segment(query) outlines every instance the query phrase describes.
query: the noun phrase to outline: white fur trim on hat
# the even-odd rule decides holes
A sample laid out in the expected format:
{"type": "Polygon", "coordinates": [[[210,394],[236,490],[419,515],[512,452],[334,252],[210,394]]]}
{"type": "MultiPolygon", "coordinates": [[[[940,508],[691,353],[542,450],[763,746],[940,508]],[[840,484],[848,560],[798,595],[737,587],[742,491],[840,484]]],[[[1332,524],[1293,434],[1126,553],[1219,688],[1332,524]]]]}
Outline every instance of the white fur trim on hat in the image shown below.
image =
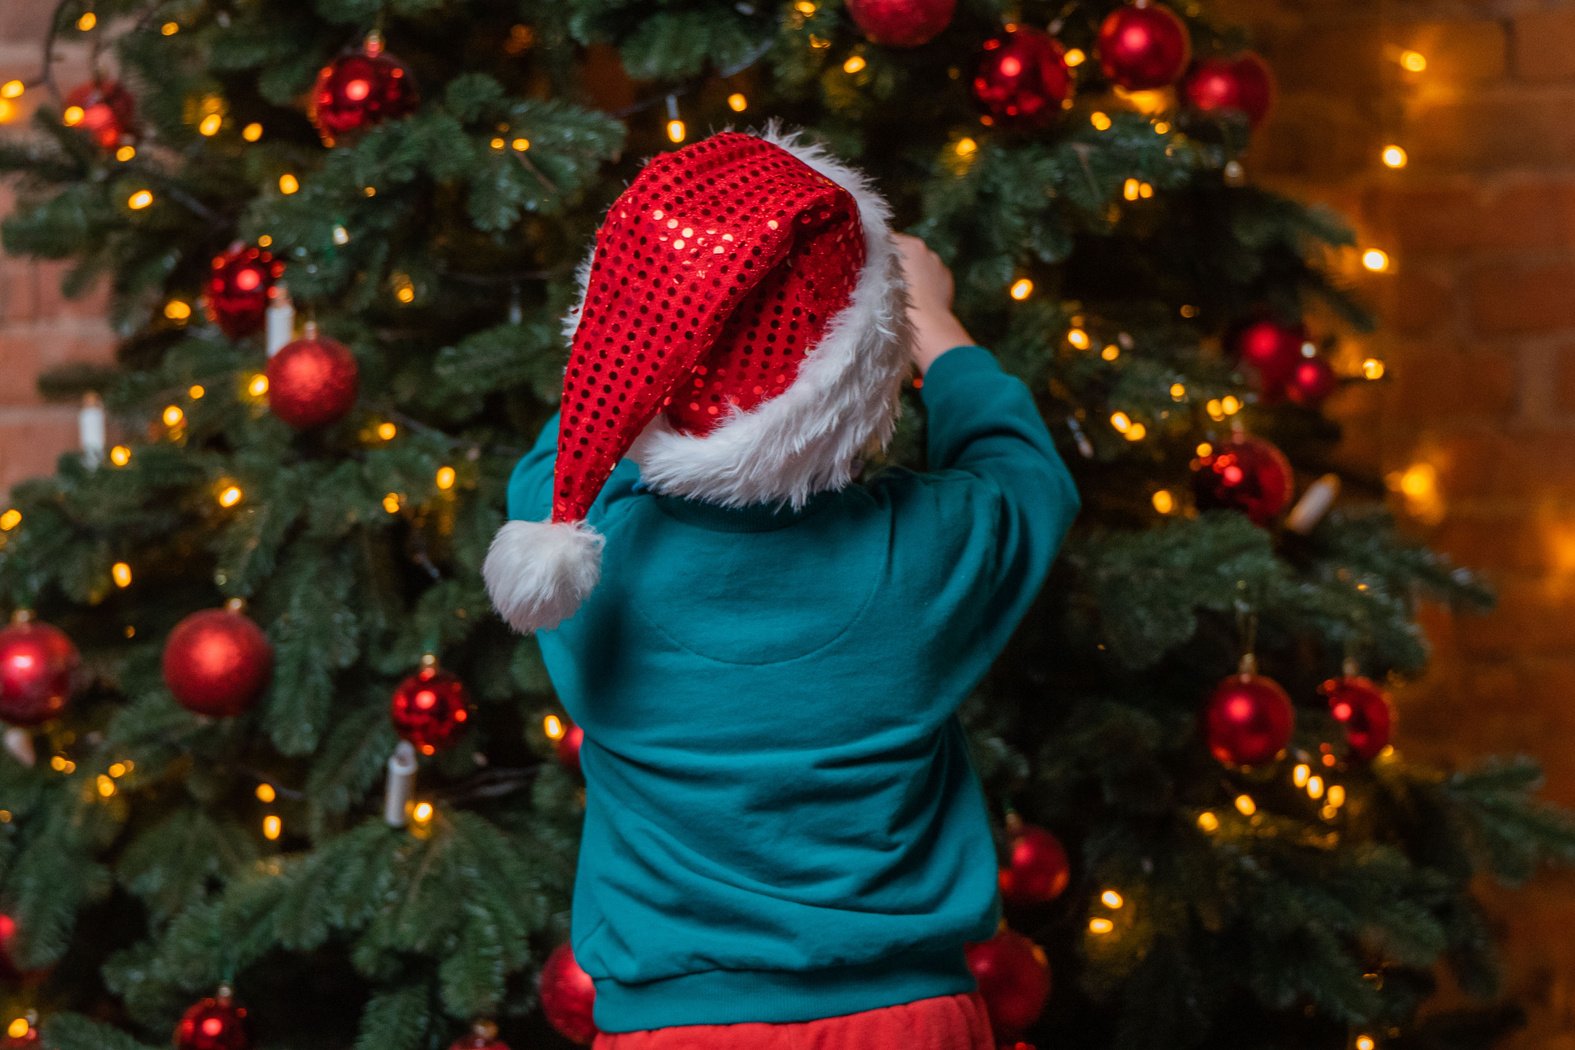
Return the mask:
{"type": "MultiPolygon", "coordinates": [[[[653,491],[731,507],[768,502],[802,507],[815,492],[847,486],[872,438],[884,449],[894,431],[900,407],[897,391],[910,370],[906,294],[891,233],[889,208],[863,175],[841,163],[819,145],[802,143],[797,132],[784,132],[774,121],[755,135],[784,149],[846,190],[855,200],[865,237],[866,258],[849,303],[829,321],[823,336],[802,361],[788,389],[744,412],[735,409],[707,434],[689,435],[677,431],[660,411],[633,442],[627,456],[639,465],[643,483],[653,491]]],[[[572,339],[588,285],[589,265],[580,267],[581,298],[564,325],[572,339]]]]}
{"type": "Polygon", "coordinates": [[[572,615],[599,580],[604,537],[584,522],[553,522],[509,521],[495,535],[481,570],[493,605],[507,622],[522,633],[551,629],[572,615]]]}

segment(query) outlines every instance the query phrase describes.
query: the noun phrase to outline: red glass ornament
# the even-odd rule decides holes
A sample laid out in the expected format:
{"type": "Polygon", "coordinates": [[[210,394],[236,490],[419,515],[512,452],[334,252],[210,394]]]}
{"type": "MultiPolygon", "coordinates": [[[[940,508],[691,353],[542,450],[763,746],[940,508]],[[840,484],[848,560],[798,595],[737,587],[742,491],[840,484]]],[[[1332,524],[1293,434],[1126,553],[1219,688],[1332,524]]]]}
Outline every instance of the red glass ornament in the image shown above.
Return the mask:
{"type": "Polygon", "coordinates": [[[949,26],[955,12],[956,0],[847,0],[847,12],[867,39],[876,44],[893,47],[916,47],[928,43],[949,26]]]}
{"type": "Polygon", "coordinates": [[[336,57],[321,70],[312,90],[308,116],[326,145],[332,147],[337,139],[386,121],[400,118],[414,111],[420,101],[416,86],[408,68],[400,61],[383,51],[381,41],[373,37],[362,48],[336,57]]]}
{"type": "Polygon", "coordinates": [[[997,1039],[1014,1039],[1038,1019],[1050,994],[1051,976],[1048,961],[1042,948],[1026,937],[1004,926],[988,941],[971,943],[965,946],[967,965],[977,981],[978,990],[985,1002],[993,1031],[997,1039]]]}
{"type": "Polygon", "coordinates": [[[255,702],[271,676],[273,652],[266,635],[252,620],[236,609],[226,608],[195,611],[177,624],[167,639],[162,658],[163,678],[179,704],[194,712],[213,717],[237,716],[248,710],[255,702]]]}
{"type": "Polygon", "coordinates": [[[1111,83],[1129,90],[1144,90],[1162,87],[1176,82],[1186,68],[1191,56],[1190,34],[1185,24],[1167,6],[1140,1],[1111,11],[1102,24],[1098,38],[1098,52],[1102,70],[1111,83]]]}
{"type": "Polygon", "coordinates": [[[1027,26],[1019,26],[998,37],[986,41],[973,85],[973,93],[983,111],[993,120],[1005,125],[1032,129],[1047,126],[1060,114],[1071,94],[1072,78],[1062,45],[1044,32],[1027,26]]]}
{"type": "Polygon", "coordinates": [[[1244,324],[1234,330],[1227,341],[1238,361],[1252,369],[1257,375],[1265,392],[1278,391],[1304,358],[1304,349],[1309,340],[1306,328],[1300,323],[1287,324],[1270,318],[1262,318],[1244,324]]]}
{"type": "Polygon", "coordinates": [[[556,746],[556,754],[559,761],[563,766],[577,773],[581,772],[580,761],[580,752],[585,733],[582,728],[576,725],[570,725],[558,740],[556,746]]]}
{"type": "Polygon", "coordinates": [[[439,669],[435,663],[429,663],[405,679],[396,687],[391,700],[391,717],[397,733],[424,754],[430,755],[451,743],[471,717],[471,708],[467,688],[457,676],[439,669]]]}
{"type": "Polygon", "coordinates": [[[262,329],[268,304],[278,294],[274,283],[283,275],[284,264],[259,247],[236,243],[213,260],[204,298],[207,315],[229,338],[238,339],[262,329]]]}
{"type": "Polygon", "coordinates": [[[1385,693],[1377,684],[1363,676],[1347,675],[1337,679],[1330,679],[1321,685],[1319,691],[1327,699],[1332,716],[1344,725],[1351,754],[1362,760],[1370,760],[1378,755],[1391,743],[1394,719],[1393,710],[1385,693]]]}
{"type": "Polygon", "coordinates": [[[1284,395],[1294,403],[1308,407],[1318,407],[1338,386],[1338,380],[1332,368],[1326,360],[1320,356],[1303,359],[1295,365],[1282,388],[1284,395]]]}
{"type": "Polygon", "coordinates": [[[174,1036],[175,1050],[249,1050],[251,1043],[246,1009],[235,1003],[229,989],[221,989],[216,996],[203,999],[188,1008],[177,1025],[174,1036]]]}
{"type": "Polygon", "coordinates": [[[1205,58],[1195,63],[1182,82],[1182,93],[1188,105],[1196,111],[1211,114],[1224,111],[1233,111],[1244,115],[1252,127],[1259,125],[1270,111],[1275,95],[1275,84],[1272,72],[1266,61],[1255,53],[1249,51],[1233,58],[1219,57],[1205,58]]]}
{"type": "Polygon", "coordinates": [[[57,628],[23,615],[0,631],[0,720],[22,727],[37,726],[57,717],[67,705],[79,660],[78,652],[69,637],[57,628]]]}
{"type": "Polygon", "coordinates": [[[1211,695],[1202,712],[1202,731],[1209,750],[1222,763],[1234,766],[1258,765],[1276,759],[1289,744],[1294,728],[1294,707],[1284,689],[1272,679],[1245,670],[1222,681],[1211,695]]]}
{"type": "Polygon", "coordinates": [[[595,995],[594,983],[576,961],[570,945],[566,942],[553,949],[544,964],[538,979],[538,988],[544,1014],[554,1028],[571,1041],[584,1045],[590,1045],[599,1031],[592,1017],[595,995]]]}
{"type": "Polygon", "coordinates": [[[14,962],[10,953],[12,943],[16,937],[17,925],[13,917],[4,913],[0,913],[0,979],[16,979],[21,976],[21,972],[14,962]]]}
{"type": "Polygon", "coordinates": [[[334,422],[344,417],[355,404],[358,391],[358,365],[352,352],[339,341],[318,334],[309,326],[304,337],[285,345],[269,361],[266,369],[268,406],[275,416],[296,429],[308,429],[334,422]]]}
{"type": "Polygon", "coordinates": [[[1070,881],[1070,868],[1066,851],[1058,839],[1046,829],[1020,821],[1014,813],[1008,820],[1007,827],[1010,838],[1008,864],[999,870],[998,883],[1002,898],[1011,903],[1028,905],[1048,902],[1063,893],[1070,881]]]}
{"type": "Polygon", "coordinates": [[[448,1050],[510,1050],[509,1046],[499,1038],[496,1024],[484,1021],[475,1024],[470,1033],[454,1041],[448,1050]]]}
{"type": "Polygon", "coordinates": [[[135,137],[135,102],[133,96],[120,83],[110,80],[96,80],[80,85],[65,97],[65,118],[68,125],[87,135],[102,149],[112,150],[135,137]]]}
{"type": "Polygon", "coordinates": [[[1294,492],[1294,473],[1288,461],[1278,448],[1266,440],[1245,434],[1239,434],[1215,444],[1209,454],[1195,458],[1191,463],[1194,493],[1198,506],[1203,509],[1230,509],[1240,511],[1256,524],[1265,527],[1287,508],[1294,492]]]}

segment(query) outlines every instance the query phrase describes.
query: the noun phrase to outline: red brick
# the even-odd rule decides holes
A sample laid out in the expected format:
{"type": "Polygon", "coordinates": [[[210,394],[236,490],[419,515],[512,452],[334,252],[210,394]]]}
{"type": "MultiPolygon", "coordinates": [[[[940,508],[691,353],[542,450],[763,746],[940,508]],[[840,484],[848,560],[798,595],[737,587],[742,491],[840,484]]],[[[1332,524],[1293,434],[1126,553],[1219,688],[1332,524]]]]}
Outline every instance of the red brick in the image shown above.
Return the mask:
{"type": "MultiPolygon", "coordinates": [[[[1485,512],[1466,510],[1449,514],[1432,535],[1433,544],[1460,564],[1482,571],[1534,573],[1550,571],[1559,523],[1544,520],[1529,508],[1516,507],[1485,512]]],[[[1568,524],[1572,556],[1575,556],[1575,505],[1571,506],[1568,524]]]]}
{"type": "Polygon", "coordinates": [[[1556,410],[1562,413],[1575,413],[1575,341],[1568,345],[1560,347],[1554,352],[1554,361],[1552,369],[1553,393],[1553,403],[1556,410]]]}
{"type": "Polygon", "coordinates": [[[1575,148],[1575,122],[1569,118],[1575,103],[1575,87],[1546,87],[1533,92],[1500,90],[1443,94],[1421,94],[1407,108],[1403,122],[1412,170],[1440,170],[1495,171],[1525,167],[1562,169],[1575,148]]]}
{"type": "Polygon", "coordinates": [[[38,399],[34,380],[41,372],[68,362],[108,360],[114,344],[112,334],[106,327],[75,324],[69,326],[41,324],[0,328],[0,361],[5,365],[0,380],[0,405],[23,405],[36,403],[38,399]]]}
{"type": "Polygon", "coordinates": [[[1366,207],[1382,215],[1397,244],[1409,257],[1422,253],[1453,253],[1470,249],[1529,249],[1563,247],[1575,243],[1575,181],[1566,177],[1538,175],[1490,178],[1471,176],[1418,184],[1399,172],[1396,179],[1370,191],[1366,207]]]}
{"type": "Polygon", "coordinates": [[[67,406],[50,406],[26,410],[12,410],[0,412],[0,492],[6,492],[18,482],[33,477],[53,473],[58,454],[75,446],[78,438],[76,412],[67,406]]]}
{"type": "Polygon", "coordinates": [[[1513,25],[1514,72],[1518,78],[1530,81],[1575,80],[1575,11],[1566,6],[1522,12],[1516,16],[1513,25]]]}
{"type": "Polygon", "coordinates": [[[1542,260],[1514,260],[1480,264],[1474,268],[1469,281],[1469,297],[1472,320],[1476,330],[1483,334],[1522,333],[1558,330],[1575,326],[1575,258],[1555,257],[1542,260]]]}
{"type": "Polygon", "coordinates": [[[1252,168],[1263,166],[1280,174],[1329,181],[1350,177],[1370,168],[1380,145],[1376,136],[1374,116],[1365,105],[1356,105],[1323,91],[1307,92],[1284,92],[1277,99],[1273,116],[1257,134],[1250,157],[1252,168]]]}
{"type": "Polygon", "coordinates": [[[1512,353],[1484,349],[1472,343],[1462,346],[1440,343],[1405,348],[1390,354],[1388,380],[1384,387],[1384,411],[1421,426],[1439,420],[1457,421],[1467,417],[1507,418],[1515,413],[1519,380],[1516,357],[1512,353]]]}
{"type": "MultiPolygon", "coordinates": [[[[1471,656],[1509,657],[1541,654],[1551,656],[1568,655],[1571,648],[1571,624],[1575,622],[1575,572],[1567,576],[1531,574],[1498,577],[1493,581],[1498,594],[1498,606],[1473,624],[1462,624],[1459,637],[1462,653],[1471,656]]],[[[1531,718],[1533,709],[1528,706],[1520,711],[1521,717],[1531,718]]]]}
{"type": "Polygon", "coordinates": [[[1437,335],[1454,329],[1457,323],[1458,282],[1453,271],[1448,266],[1428,263],[1420,260],[1413,263],[1408,259],[1407,265],[1390,275],[1390,280],[1377,283],[1386,326],[1397,334],[1410,336],[1437,335]]]}

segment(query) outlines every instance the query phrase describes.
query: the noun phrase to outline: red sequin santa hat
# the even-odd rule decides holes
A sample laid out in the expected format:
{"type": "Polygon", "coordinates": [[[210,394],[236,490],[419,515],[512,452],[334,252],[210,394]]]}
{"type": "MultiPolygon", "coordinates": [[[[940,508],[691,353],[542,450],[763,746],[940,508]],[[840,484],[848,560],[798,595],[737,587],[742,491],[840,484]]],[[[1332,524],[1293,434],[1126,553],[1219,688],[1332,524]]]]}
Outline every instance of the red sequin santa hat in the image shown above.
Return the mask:
{"type": "Polygon", "coordinates": [[[551,628],[572,614],[599,579],[603,538],[583,520],[618,461],[627,454],[650,490],[733,507],[764,503],[799,508],[815,493],[848,485],[866,448],[889,442],[898,414],[897,388],[910,370],[904,291],[890,232],[890,211],[865,178],[820,149],[772,125],[759,135],[725,131],[649,162],[609,210],[581,276],[581,299],[564,324],[572,345],[565,373],[551,520],[507,523],[494,539],[482,572],[495,607],[520,632],[551,628]]]}

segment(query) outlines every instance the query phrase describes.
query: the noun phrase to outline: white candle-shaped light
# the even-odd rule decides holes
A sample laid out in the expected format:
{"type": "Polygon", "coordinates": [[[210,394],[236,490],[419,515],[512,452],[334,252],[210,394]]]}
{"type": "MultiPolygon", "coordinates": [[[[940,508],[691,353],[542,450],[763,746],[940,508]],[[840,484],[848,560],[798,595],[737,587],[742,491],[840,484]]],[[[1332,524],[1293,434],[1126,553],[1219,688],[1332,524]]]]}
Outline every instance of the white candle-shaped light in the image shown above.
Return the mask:
{"type": "Polygon", "coordinates": [[[5,730],[3,737],[4,747],[17,761],[26,766],[33,767],[36,763],[36,753],[31,732],[19,727],[12,727],[5,730]]]}
{"type": "Polygon", "coordinates": [[[407,741],[401,741],[396,747],[387,762],[384,820],[390,827],[405,827],[408,823],[409,804],[413,795],[417,769],[417,757],[413,745],[407,741]]]}
{"type": "Polygon", "coordinates": [[[1313,530],[1332,506],[1340,491],[1340,479],[1336,474],[1328,473],[1311,483],[1287,516],[1286,527],[1291,531],[1305,535],[1313,530]]]}
{"type": "Polygon", "coordinates": [[[98,394],[90,392],[84,395],[79,415],[79,435],[83,462],[91,468],[96,467],[103,461],[106,443],[106,419],[104,406],[98,394]]]}
{"type": "Polygon", "coordinates": [[[266,354],[270,358],[294,339],[295,310],[287,291],[282,284],[276,284],[275,288],[277,293],[266,309],[266,354]]]}

